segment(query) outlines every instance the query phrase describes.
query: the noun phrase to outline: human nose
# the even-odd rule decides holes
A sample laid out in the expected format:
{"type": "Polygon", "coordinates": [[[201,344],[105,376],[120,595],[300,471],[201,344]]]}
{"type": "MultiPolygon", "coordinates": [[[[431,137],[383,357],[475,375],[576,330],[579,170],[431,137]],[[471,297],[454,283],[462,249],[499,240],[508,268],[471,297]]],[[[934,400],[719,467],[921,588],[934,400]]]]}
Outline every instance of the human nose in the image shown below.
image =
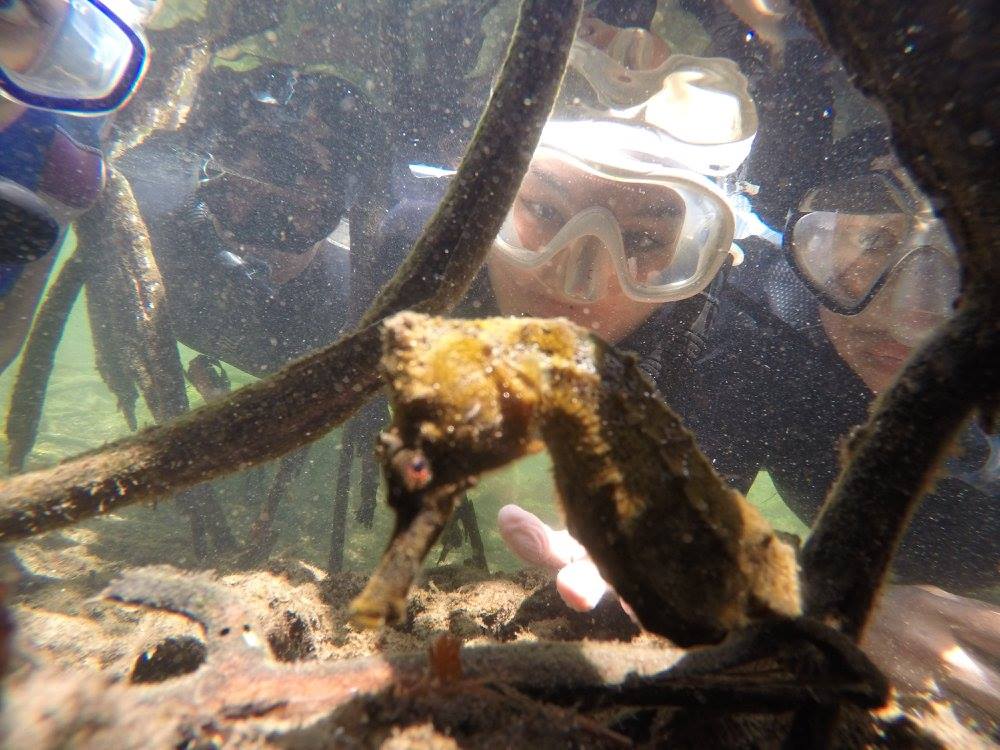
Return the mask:
{"type": "Polygon", "coordinates": [[[603,243],[595,236],[586,236],[578,239],[569,245],[563,252],[559,262],[559,275],[562,281],[562,291],[569,298],[586,302],[593,302],[603,296],[607,287],[611,269],[609,253],[603,243]]]}

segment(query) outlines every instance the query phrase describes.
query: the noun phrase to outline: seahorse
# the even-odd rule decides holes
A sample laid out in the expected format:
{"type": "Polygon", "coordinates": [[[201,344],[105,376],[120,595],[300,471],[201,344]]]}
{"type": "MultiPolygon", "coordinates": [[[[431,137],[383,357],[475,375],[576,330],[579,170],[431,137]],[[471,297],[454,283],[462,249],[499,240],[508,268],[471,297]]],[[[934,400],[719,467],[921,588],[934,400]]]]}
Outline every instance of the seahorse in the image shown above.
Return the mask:
{"type": "Polygon", "coordinates": [[[622,353],[587,330],[561,319],[497,318],[478,320],[441,319],[406,311],[384,321],[382,366],[392,402],[393,423],[382,439],[381,456],[397,523],[385,554],[368,585],[353,604],[354,621],[369,626],[402,618],[406,594],[421,562],[450,515],[457,496],[481,474],[544,448],[551,454],[558,494],[570,533],[584,545],[600,571],[645,627],[683,646],[717,643],[733,630],[767,618],[793,617],[801,613],[795,552],[777,536],[758,510],[720,478],[676,413],[668,407],[633,355],[622,353]]]}

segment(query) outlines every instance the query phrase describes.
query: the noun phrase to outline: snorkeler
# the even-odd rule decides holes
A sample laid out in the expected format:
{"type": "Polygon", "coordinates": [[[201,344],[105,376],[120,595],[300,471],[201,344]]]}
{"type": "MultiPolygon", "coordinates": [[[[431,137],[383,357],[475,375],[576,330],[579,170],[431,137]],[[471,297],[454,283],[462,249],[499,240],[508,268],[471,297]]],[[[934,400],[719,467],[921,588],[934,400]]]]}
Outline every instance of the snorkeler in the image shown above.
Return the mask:
{"type": "MultiPolygon", "coordinates": [[[[838,471],[838,446],[854,426],[865,422],[872,398],[887,388],[912,351],[950,314],[959,289],[958,263],[944,226],[889,151],[886,131],[875,128],[855,132],[836,145],[825,171],[801,197],[785,228],[782,253],[756,254],[758,262],[734,271],[712,345],[696,366],[700,377],[722,384],[739,378],[739,391],[714,406],[726,429],[714,429],[702,415],[710,402],[704,392],[691,394],[698,408],[690,410],[692,424],[720,472],[745,491],[760,469],[768,471],[781,497],[807,525],[813,521],[838,471]]],[[[997,484],[983,469],[990,451],[987,440],[977,426],[969,426],[934,489],[915,514],[893,565],[898,579],[932,584],[958,592],[996,583],[1000,568],[1000,515],[996,512],[997,484]]]]}
{"type": "Polygon", "coordinates": [[[147,61],[146,42],[130,21],[141,13],[128,4],[129,21],[98,0],[13,0],[0,6],[0,371],[4,370],[19,353],[46,281],[70,222],[94,202],[104,186],[104,163],[99,139],[108,114],[125,104],[140,83],[147,61]]]}
{"type": "Polygon", "coordinates": [[[362,190],[378,123],[366,98],[341,79],[331,75],[302,73],[292,66],[267,63],[244,73],[221,68],[206,72],[199,83],[200,94],[183,130],[150,140],[123,157],[118,167],[129,177],[147,225],[166,289],[173,333],[182,343],[256,375],[276,370],[290,360],[335,339],[347,321],[350,297],[349,259],[346,247],[328,238],[347,213],[357,191],[362,190]]]}

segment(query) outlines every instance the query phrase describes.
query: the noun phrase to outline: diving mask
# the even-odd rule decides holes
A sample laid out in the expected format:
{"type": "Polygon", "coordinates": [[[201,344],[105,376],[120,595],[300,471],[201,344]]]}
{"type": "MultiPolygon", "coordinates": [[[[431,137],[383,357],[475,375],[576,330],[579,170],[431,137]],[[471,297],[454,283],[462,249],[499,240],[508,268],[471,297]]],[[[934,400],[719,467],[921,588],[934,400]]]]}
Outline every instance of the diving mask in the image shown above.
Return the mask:
{"type": "Polygon", "coordinates": [[[668,139],[671,156],[700,173],[719,176],[732,173],[749,155],[758,127],[758,115],[745,78],[734,61],[724,58],[706,58],[671,53],[665,42],[649,32],[638,29],[617,29],[607,45],[597,46],[578,36],[571,49],[569,67],[585,80],[597,101],[583,107],[592,110],[599,108],[610,117],[644,123],[663,130],[668,139]]]}
{"type": "Polygon", "coordinates": [[[691,297],[707,287],[731,251],[734,231],[734,214],[724,194],[710,181],[685,169],[643,163],[626,170],[622,164],[585,160],[557,147],[542,145],[537,150],[516,199],[494,244],[494,252],[521,268],[536,269],[550,263],[561,279],[561,293],[568,301],[591,302],[603,296],[612,272],[627,296],[641,302],[660,303],[691,297]]]}
{"type": "Polygon", "coordinates": [[[0,93],[13,100],[29,106],[77,114],[104,114],[122,106],[138,86],[146,67],[148,55],[144,38],[101,0],[0,0],[0,93]]]}
{"type": "Polygon", "coordinates": [[[571,48],[569,66],[580,74],[589,83],[600,104],[611,107],[628,107],[645,100],[659,89],[667,70],[667,61],[671,54],[669,45],[653,33],[643,29],[614,27],[595,18],[586,18],[581,21],[580,28],[571,48]]]}
{"type": "MultiPolygon", "coordinates": [[[[799,211],[791,216],[784,235],[784,248],[798,274],[830,311],[845,315],[859,314],[877,298],[884,312],[895,319],[912,321],[902,327],[924,329],[948,315],[959,290],[959,264],[944,225],[902,170],[877,171],[830,186],[819,187],[808,193],[799,211]]],[[[904,331],[901,338],[920,338],[904,331]]]]}
{"type": "Polygon", "coordinates": [[[256,143],[260,153],[280,155],[280,163],[243,164],[238,157],[232,162],[209,155],[201,166],[198,195],[206,203],[222,234],[242,246],[254,246],[286,253],[301,254],[310,251],[315,244],[325,238],[340,220],[344,201],[342,189],[332,184],[322,170],[311,167],[294,139],[257,133],[243,133],[243,141],[252,156],[256,143]]]}

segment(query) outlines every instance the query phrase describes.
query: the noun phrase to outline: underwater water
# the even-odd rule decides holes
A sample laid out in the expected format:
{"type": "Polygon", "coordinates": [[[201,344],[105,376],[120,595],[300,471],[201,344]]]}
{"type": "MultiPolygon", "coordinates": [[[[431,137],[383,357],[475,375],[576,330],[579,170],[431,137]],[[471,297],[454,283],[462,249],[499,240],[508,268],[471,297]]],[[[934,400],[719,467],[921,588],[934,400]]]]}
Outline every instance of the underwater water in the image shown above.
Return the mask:
{"type": "MultiPolygon", "coordinates": [[[[570,1],[160,0],[109,5],[145,37],[108,25],[101,56],[69,43],[79,16],[46,43],[94,79],[119,76],[120,108],[105,117],[49,112],[0,81],[0,543],[0,746],[17,748],[514,747],[729,746],[762,746],[789,731],[789,712],[754,725],[771,680],[794,699],[845,692],[867,708],[845,724],[843,746],[884,746],[921,732],[947,747],[990,747],[1000,740],[1000,484],[995,436],[978,423],[963,424],[885,569],[869,540],[887,539],[894,506],[873,501],[823,557],[875,600],[865,637],[802,654],[797,632],[768,637],[765,677],[711,661],[717,643],[787,625],[805,612],[803,545],[873,406],[936,331],[953,321],[962,265],[943,220],[895,152],[888,116],[793,11],[774,3],[584,2],[578,29],[570,1]],[[704,713],[653,704],[642,691],[691,654],[709,664],[705,685],[680,685],[678,696],[704,713]],[[65,233],[47,277],[31,253],[51,224],[65,233]],[[74,278],[82,289],[62,321],[46,319],[46,307],[74,278]],[[22,376],[27,351],[56,335],[54,357],[22,376]],[[749,725],[713,714],[713,678],[723,674],[721,714],[752,712],[749,725]],[[118,406],[134,399],[135,433],[118,406]],[[37,435],[22,416],[39,406],[37,435]],[[514,27],[520,11],[544,19],[514,27]]],[[[24,68],[10,53],[30,38],[0,17],[0,69],[24,68]]]]}

